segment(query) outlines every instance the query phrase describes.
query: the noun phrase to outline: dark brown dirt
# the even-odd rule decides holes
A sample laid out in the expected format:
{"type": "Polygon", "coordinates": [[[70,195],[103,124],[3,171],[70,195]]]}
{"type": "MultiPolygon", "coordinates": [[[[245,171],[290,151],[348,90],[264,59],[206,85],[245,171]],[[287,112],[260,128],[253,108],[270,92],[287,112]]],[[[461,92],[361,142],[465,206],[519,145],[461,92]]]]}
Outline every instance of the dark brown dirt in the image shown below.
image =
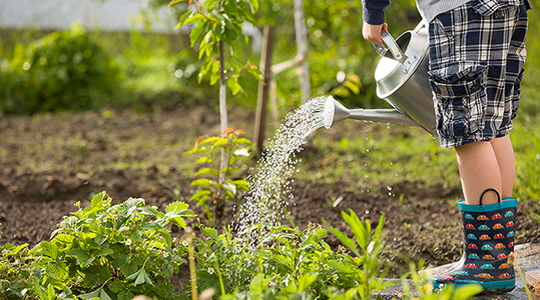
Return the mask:
{"type": "MultiPolygon", "coordinates": [[[[188,199],[192,173],[178,167],[185,158],[182,153],[190,148],[198,136],[207,133],[219,133],[219,120],[215,113],[208,113],[208,108],[200,107],[188,110],[180,108],[172,112],[156,112],[145,114],[104,110],[98,113],[47,115],[32,117],[0,116],[0,229],[0,243],[33,244],[47,239],[59,221],[75,209],[74,202],[88,200],[95,192],[106,191],[115,201],[122,201],[130,197],[142,197],[150,204],[162,207],[175,199],[175,191],[180,189],[183,199],[188,199]]],[[[457,259],[460,254],[458,213],[455,200],[459,197],[459,187],[427,188],[421,183],[406,179],[393,186],[393,192],[401,197],[389,197],[386,192],[376,193],[357,192],[352,182],[312,182],[299,178],[292,185],[293,198],[288,208],[298,227],[305,228],[308,223],[321,223],[321,219],[327,220],[332,226],[348,231],[340,213],[350,209],[376,223],[381,214],[385,214],[386,244],[393,251],[388,257],[394,260],[396,268],[392,271],[399,273],[404,270],[401,255],[417,261],[424,258],[427,265],[442,265],[457,259]],[[342,196],[342,201],[335,208],[326,200],[342,196]]],[[[528,215],[539,208],[530,200],[520,206],[518,243],[540,242],[540,228],[528,215]]],[[[236,110],[231,118],[247,128],[252,120],[251,115],[236,110]]],[[[332,245],[337,245],[336,239],[330,236],[327,241],[332,245]]],[[[194,211],[201,211],[192,204],[194,211]]]]}

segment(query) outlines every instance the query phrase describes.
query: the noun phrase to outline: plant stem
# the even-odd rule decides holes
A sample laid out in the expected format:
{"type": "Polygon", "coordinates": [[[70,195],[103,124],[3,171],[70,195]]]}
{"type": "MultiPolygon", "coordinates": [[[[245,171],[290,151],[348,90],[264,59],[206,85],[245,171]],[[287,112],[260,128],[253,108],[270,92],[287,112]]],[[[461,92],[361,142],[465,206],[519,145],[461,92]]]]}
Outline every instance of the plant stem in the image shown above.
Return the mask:
{"type": "Polygon", "coordinates": [[[188,257],[190,273],[190,277],[192,293],[192,300],[198,300],[198,291],[195,265],[194,250],[193,241],[194,235],[193,231],[191,227],[186,227],[185,232],[185,237],[186,241],[188,244],[188,257]]]}

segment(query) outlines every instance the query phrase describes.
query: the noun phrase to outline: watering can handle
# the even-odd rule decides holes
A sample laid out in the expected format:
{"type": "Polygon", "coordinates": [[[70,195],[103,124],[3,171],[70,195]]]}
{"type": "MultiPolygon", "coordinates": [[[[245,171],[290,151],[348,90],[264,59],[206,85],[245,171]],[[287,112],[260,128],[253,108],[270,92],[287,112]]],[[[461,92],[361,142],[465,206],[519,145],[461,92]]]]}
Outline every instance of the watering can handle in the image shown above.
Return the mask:
{"type": "Polygon", "coordinates": [[[371,44],[375,47],[376,52],[382,57],[386,56],[385,55],[389,49],[393,56],[395,60],[401,61],[404,57],[404,55],[400,48],[394,39],[389,32],[385,29],[383,29],[381,33],[381,36],[384,42],[388,47],[387,49],[384,45],[371,44]]]}

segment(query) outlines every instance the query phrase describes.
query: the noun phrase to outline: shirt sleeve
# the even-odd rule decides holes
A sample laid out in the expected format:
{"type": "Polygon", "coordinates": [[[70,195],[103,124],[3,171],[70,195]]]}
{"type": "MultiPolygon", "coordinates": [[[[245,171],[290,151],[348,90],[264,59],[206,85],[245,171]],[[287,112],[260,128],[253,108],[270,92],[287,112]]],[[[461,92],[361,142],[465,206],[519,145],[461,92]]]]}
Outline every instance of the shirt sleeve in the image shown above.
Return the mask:
{"type": "Polygon", "coordinates": [[[363,10],[363,19],[366,23],[374,25],[379,25],[385,23],[385,10],[389,5],[391,0],[362,0],[363,10]]]}

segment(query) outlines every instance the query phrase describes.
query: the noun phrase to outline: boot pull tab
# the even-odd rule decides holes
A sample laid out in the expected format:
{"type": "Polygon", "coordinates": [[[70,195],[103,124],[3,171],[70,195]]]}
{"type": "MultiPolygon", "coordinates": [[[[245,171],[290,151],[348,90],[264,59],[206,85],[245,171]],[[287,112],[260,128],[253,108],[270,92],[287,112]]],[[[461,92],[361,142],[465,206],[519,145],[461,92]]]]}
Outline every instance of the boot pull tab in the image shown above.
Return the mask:
{"type": "Polygon", "coordinates": [[[501,201],[501,197],[499,193],[496,189],[491,188],[487,188],[489,189],[484,190],[481,195],[480,198],[480,200],[479,205],[483,205],[482,203],[483,197],[486,193],[492,191],[496,193],[498,199],[498,203],[502,202],[501,201]]]}

